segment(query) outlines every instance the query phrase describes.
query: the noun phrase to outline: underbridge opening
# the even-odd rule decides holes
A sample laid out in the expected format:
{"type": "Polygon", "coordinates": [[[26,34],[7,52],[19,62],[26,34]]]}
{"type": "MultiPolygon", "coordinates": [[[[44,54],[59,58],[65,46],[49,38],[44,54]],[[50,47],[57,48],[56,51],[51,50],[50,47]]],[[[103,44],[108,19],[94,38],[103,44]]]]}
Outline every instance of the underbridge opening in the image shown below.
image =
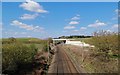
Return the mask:
{"type": "Polygon", "coordinates": [[[56,44],[65,44],[67,40],[68,39],[53,39],[53,43],[56,44]]]}

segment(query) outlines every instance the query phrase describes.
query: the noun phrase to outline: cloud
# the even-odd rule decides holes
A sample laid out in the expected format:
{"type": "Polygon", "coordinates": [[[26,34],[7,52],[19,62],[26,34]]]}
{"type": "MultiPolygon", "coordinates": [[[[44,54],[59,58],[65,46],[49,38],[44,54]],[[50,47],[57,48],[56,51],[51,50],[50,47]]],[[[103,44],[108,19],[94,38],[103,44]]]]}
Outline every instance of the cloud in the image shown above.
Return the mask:
{"type": "Polygon", "coordinates": [[[114,28],[118,28],[118,24],[115,24],[111,27],[114,28]]]}
{"type": "Polygon", "coordinates": [[[112,32],[112,31],[108,29],[107,32],[112,32]]]}
{"type": "Polygon", "coordinates": [[[77,21],[72,21],[68,24],[73,25],[79,24],[79,22],[77,21]]]}
{"type": "Polygon", "coordinates": [[[0,26],[4,25],[2,24],[4,23],[0,22],[0,26]]]}
{"type": "Polygon", "coordinates": [[[120,10],[118,9],[117,9],[113,12],[115,12],[115,16],[111,19],[114,20],[118,20],[118,19],[120,16],[120,10]]]}
{"type": "Polygon", "coordinates": [[[71,17],[71,20],[79,20],[80,18],[76,16],[75,15],[72,19],[71,17]]]}
{"type": "Polygon", "coordinates": [[[96,20],[95,23],[87,25],[89,26],[87,27],[97,27],[103,26],[107,25],[103,22],[98,21],[100,20],[96,20]]]}
{"type": "Polygon", "coordinates": [[[19,18],[23,20],[29,20],[34,19],[39,15],[37,14],[24,14],[19,18]]]}
{"type": "Polygon", "coordinates": [[[74,32],[78,32],[80,30],[73,30],[74,32]]]}
{"type": "Polygon", "coordinates": [[[118,9],[116,9],[115,12],[118,13],[118,9]]]}
{"type": "Polygon", "coordinates": [[[117,15],[120,11],[119,9],[116,9],[115,12],[117,15]]]}
{"type": "Polygon", "coordinates": [[[6,35],[12,35],[10,36],[14,35],[12,36],[22,35],[26,35],[28,33],[24,32],[22,32],[10,31],[5,32],[7,31],[2,32],[6,35]]]}
{"type": "Polygon", "coordinates": [[[15,20],[13,21],[12,21],[11,25],[18,26],[19,28],[23,28],[23,29],[36,31],[41,31],[45,29],[43,28],[38,26],[28,25],[18,21],[19,20],[15,20]]]}
{"type": "Polygon", "coordinates": [[[30,0],[25,0],[27,1],[23,3],[19,6],[26,10],[33,12],[42,13],[47,13],[48,11],[43,9],[43,7],[38,3],[34,1],[30,0]]]}
{"type": "Polygon", "coordinates": [[[27,36],[29,38],[33,36],[27,36]]]}
{"type": "Polygon", "coordinates": [[[119,18],[117,17],[113,17],[112,20],[117,20],[119,18]]]}
{"type": "Polygon", "coordinates": [[[79,29],[83,30],[88,29],[86,27],[82,27],[79,29]]]}
{"type": "Polygon", "coordinates": [[[65,26],[64,29],[74,29],[76,27],[74,26],[65,26]]]}
{"type": "Polygon", "coordinates": [[[79,20],[80,19],[80,15],[77,14],[77,15],[71,18],[71,20],[79,20]]]}
{"type": "Polygon", "coordinates": [[[21,34],[28,34],[25,32],[21,32],[21,34]]]}
{"type": "Polygon", "coordinates": [[[75,16],[79,17],[81,15],[78,14],[75,16]]]}
{"type": "Polygon", "coordinates": [[[2,30],[3,23],[1,21],[0,24],[0,30],[2,30]]]}

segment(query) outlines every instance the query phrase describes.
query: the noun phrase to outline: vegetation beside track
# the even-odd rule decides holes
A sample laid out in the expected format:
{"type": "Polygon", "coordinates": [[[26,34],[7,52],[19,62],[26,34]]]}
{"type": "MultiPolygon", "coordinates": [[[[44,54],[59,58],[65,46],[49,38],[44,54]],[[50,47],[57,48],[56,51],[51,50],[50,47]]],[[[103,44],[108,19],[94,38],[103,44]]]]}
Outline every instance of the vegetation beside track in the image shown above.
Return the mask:
{"type": "Polygon", "coordinates": [[[86,47],[80,47],[69,45],[65,45],[66,51],[78,62],[79,66],[81,66],[89,73],[118,73],[118,59],[120,56],[118,54],[118,34],[113,32],[114,33],[103,31],[99,31],[101,32],[95,32],[93,37],[92,37],[89,39],[81,40],[84,41],[84,42],[95,46],[94,48],[86,47]]]}
{"type": "Polygon", "coordinates": [[[2,70],[3,74],[14,75],[18,74],[23,75],[27,75],[25,74],[30,73],[30,75],[39,74],[43,72],[47,71],[49,63],[48,65],[47,61],[48,63],[48,41],[49,43],[50,39],[43,40],[35,38],[15,38],[11,37],[13,38],[3,39],[2,42],[2,70]],[[39,70],[39,73],[36,71],[39,70]]]}

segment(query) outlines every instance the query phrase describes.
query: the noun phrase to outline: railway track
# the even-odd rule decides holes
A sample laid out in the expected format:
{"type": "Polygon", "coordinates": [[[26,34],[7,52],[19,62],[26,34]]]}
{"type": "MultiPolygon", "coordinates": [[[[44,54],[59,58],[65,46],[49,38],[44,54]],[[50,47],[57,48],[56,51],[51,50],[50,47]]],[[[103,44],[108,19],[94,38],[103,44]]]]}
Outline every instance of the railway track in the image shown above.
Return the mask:
{"type": "Polygon", "coordinates": [[[49,74],[53,74],[54,72],[54,75],[60,75],[58,74],[62,75],[60,74],[64,75],[67,74],[72,75],[76,73],[77,74],[79,74],[81,72],[79,71],[78,70],[71,58],[69,56],[64,50],[61,46],[62,45],[59,45],[57,46],[56,47],[57,50],[53,59],[53,61],[50,66],[48,73],[49,74]]]}

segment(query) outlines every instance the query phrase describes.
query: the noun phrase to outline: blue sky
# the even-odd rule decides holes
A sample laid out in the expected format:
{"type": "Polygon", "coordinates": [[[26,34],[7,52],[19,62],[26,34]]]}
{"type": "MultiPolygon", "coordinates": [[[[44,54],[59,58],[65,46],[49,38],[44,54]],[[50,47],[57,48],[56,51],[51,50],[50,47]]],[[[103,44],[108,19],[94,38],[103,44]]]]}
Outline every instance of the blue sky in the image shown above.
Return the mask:
{"type": "MultiPolygon", "coordinates": [[[[42,2],[119,2],[119,0],[35,0],[33,1],[42,2]]],[[[2,2],[22,2],[26,0],[24,0],[2,0],[2,2]]]]}
{"type": "Polygon", "coordinates": [[[2,31],[2,36],[3,38],[14,37],[32,37],[41,38],[54,37],[58,37],[64,35],[92,35],[93,32],[97,30],[98,30],[117,31],[118,27],[117,20],[118,13],[117,15],[118,7],[118,3],[116,2],[75,2],[36,2],[29,0],[28,1],[27,3],[23,2],[3,2],[2,5],[2,21],[1,25],[3,26],[2,31]]]}

